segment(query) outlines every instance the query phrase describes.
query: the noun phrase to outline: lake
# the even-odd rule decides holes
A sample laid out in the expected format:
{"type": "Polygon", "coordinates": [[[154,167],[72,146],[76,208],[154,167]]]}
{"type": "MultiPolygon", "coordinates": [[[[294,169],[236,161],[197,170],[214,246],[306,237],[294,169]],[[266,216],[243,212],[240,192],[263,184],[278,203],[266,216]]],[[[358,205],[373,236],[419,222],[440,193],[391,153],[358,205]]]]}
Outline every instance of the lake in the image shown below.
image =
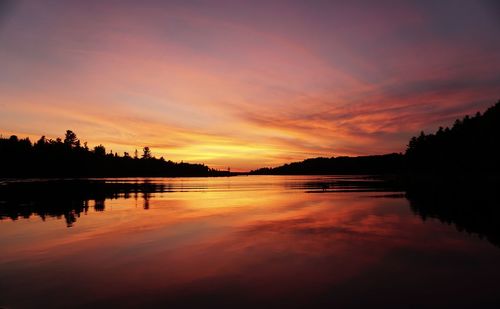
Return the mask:
{"type": "MultiPolygon", "coordinates": [[[[198,178],[106,179],[113,189],[93,194],[84,186],[75,191],[44,190],[0,197],[0,308],[142,308],[147,307],[194,308],[217,307],[221,308],[332,307],[341,308],[371,306],[390,308],[452,307],[461,308],[497,308],[500,304],[500,250],[494,234],[473,227],[481,224],[463,222],[467,216],[450,217],[427,210],[425,202],[416,202],[406,198],[405,193],[375,178],[354,176],[238,176],[215,178],[198,178]]],[[[34,180],[32,186],[40,186],[34,180]]]]}

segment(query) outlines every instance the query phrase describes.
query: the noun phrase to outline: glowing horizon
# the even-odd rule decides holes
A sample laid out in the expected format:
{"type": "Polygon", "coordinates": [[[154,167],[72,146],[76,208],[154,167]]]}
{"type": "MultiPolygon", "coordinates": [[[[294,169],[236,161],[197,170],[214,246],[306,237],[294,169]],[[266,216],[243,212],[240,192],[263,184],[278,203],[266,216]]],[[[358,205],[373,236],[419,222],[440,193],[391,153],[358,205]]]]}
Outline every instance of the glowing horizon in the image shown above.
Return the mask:
{"type": "Polygon", "coordinates": [[[421,130],[429,131],[451,123],[456,118],[486,109],[500,98],[500,6],[493,1],[442,1],[435,3],[408,1],[353,2],[327,1],[304,2],[300,1],[101,1],[7,1],[0,3],[0,134],[35,138],[43,135],[53,138],[62,136],[67,128],[75,131],[80,139],[93,146],[100,144],[121,154],[150,146],[154,154],[171,160],[206,164],[211,167],[247,170],[320,156],[363,155],[404,151],[407,140],[421,130]]]}

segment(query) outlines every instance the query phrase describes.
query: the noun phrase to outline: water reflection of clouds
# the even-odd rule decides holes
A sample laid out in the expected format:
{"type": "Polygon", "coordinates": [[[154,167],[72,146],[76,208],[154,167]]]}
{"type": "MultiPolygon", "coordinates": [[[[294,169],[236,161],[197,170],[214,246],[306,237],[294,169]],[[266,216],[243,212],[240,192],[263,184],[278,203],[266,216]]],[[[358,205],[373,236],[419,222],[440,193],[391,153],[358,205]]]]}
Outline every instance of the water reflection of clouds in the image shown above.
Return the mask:
{"type": "MultiPolygon", "coordinates": [[[[447,298],[453,294],[456,283],[448,281],[459,268],[478,280],[493,269],[500,252],[486,242],[456,232],[454,228],[434,220],[424,222],[412,213],[407,199],[390,197],[372,198],[386,193],[363,192],[310,194],[300,190],[286,190],[276,184],[262,192],[256,189],[271,180],[262,181],[257,178],[250,178],[252,190],[236,190],[242,183],[232,185],[232,190],[215,190],[159,193],[152,193],[148,211],[144,211],[140,192],[137,199],[107,199],[104,212],[87,211],[70,230],[62,228],[56,220],[24,220],[0,222],[0,234],[19,241],[6,243],[0,236],[0,243],[8,244],[0,259],[0,271],[8,284],[2,294],[19,299],[20,285],[29,292],[30,298],[24,298],[28,307],[30,299],[44,299],[55,307],[71,302],[83,306],[94,304],[141,306],[169,305],[197,307],[209,298],[214,305],[243,307],[263,303],[291,307],[313,301],[325,304],[342,304],[352,302],[358,292],[365,296],[358,300],[377,303],[377,295],[386,295],[389,286],[395,303],[404,304],[414,291],[412,285],[421,290],[434,281],[452,287],[443,291],[447,298]],[[46,294],[48,290],[65,292],[56,298],[46,294]],[[50,288],[45,289],[44,282],[51,282],[50,288]],[[81,294],[82,290],[88,291],[84,298],[81,294]],[[422,280],[421,273],[428,274],[422,280]]],[[[228,187],[219,178],[215,187],[228,187]]],[[[479,290],[477,297],[485,297],[479,290]]]]}

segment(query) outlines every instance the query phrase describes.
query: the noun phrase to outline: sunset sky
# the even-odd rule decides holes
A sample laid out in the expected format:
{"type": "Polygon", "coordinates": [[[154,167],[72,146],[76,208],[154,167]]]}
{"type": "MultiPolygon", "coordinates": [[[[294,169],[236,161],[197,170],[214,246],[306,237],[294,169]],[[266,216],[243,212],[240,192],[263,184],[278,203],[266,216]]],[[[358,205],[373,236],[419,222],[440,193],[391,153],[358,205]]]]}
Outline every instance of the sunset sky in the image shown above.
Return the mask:
{"type": "Polygon", "coordinates": [[[34,140],[43,135],[54,138],[70,129],[92,146],[102,143],[115,152],[124,153],[150,145],[154,155],[177,161],[204,163],[212,167],[245,170],[320,156],[379,154],[404,151],[407,140],[421,130],[429,131],[452,123],[455,118],[487,108],[500,98],[500,2],[495,0],[405,1],[258,1],[193,1],[189,0],[163,1],[12,1],[0,0],[0,133],[4,136],[14,134],[34,140]]]}

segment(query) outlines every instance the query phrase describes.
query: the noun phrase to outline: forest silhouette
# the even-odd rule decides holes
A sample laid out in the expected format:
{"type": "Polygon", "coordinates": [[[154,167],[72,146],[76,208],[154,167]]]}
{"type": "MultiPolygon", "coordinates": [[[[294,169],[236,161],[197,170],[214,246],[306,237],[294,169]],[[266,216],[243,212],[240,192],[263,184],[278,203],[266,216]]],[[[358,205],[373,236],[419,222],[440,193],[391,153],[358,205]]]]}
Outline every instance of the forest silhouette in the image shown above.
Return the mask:
{"type": "Polygon", "coordinates": [[[0,161],[2,165],[0,172],[0,177],[9,178],[18,178],[41,177],[47,178],[76,177],[141,177],[158,176],[175,177],[182,176],[186,177],[193,176],[226,176],[229,172],[212,169],[203,164],[177,163],[172,161],[154,157],[149,147],[144,147],[140,156],[137,150],[133,156],[126,152],[122,156],[115,152],[107,152],[106,147],[101,144],[90,149],[86,142],[82,144],[73,131],[67,130],[64,139],[48,139],[43,136],[33,144],[29,138],[20,139],[14,135],[7,138],[0,138],[0,161]]]}
{"type": "Polygon", "coordinates": [[[440,181],[461,180],[466,181],[473,176],[492,179],[497,179],[500,171],[500,101],[482,113],[478,112],[473,117],[469,116],[456,120],[452,127],[440,127],[435,133],[429,134],[421,132],[419,136],[411,138],[404,153],[395,153],[383,155],[348,157],[315,158],[271,168],[263,168],[249,172],[252,174],[265,175],[349,174],[391,174],[400,176],[410,183],[416,183],[426,181],[440,181]]]}
{"type": "MultiPolygon", "coordinates": [[[[435,133],[429,134],[422,132],[417,136],[411,138],[404,153],[395,153],[380,155],[349,157],[312,158],[272,168],[261,168],[248,173],[258,175],[315,175],[338,174],[388,174],[402,176],[407,182],[414,183],[429,181],[467,180],[473,176],[497,179],[500,171],[500,101],[482,113],[478,112],[473,116],[466,116],[462,119],[457,119],[452,127],[441,127],[435,133]]],[[[29,138],[20,139],[14,135],[7,138],[0,138],[0,177],[7,178],[50,177],[123,177],[156,176],[172,177],[179,176],[220,176],[235,175],[228,172],[212,169],[203,164],[176,163],[169,160],[153,157],[150,147],[144,147],[140,156],[136,150],[133,156],[126,152],[122,155],[107,151],[105,146],[99,145],[90,149],[86,142],[82,144],[73,131],[67,130],[64,139],[48,139],[43,136],[33,144],[29,138]]]]}
{"type": "Polygon", "coordinates": [[[500,100],[482,114],[478,111],[474,117],[466,116],[462,119],[457,119],[452,127],[441,128],[433,134],[420,133],[419,137],[413,137],[409,142],[405,155],[408,173],[415,175],[423,174],[440,175],[451,175],[455,177],[462,177],[470,175],[484,175],[496,176],[500,170],[500,100]]]}

